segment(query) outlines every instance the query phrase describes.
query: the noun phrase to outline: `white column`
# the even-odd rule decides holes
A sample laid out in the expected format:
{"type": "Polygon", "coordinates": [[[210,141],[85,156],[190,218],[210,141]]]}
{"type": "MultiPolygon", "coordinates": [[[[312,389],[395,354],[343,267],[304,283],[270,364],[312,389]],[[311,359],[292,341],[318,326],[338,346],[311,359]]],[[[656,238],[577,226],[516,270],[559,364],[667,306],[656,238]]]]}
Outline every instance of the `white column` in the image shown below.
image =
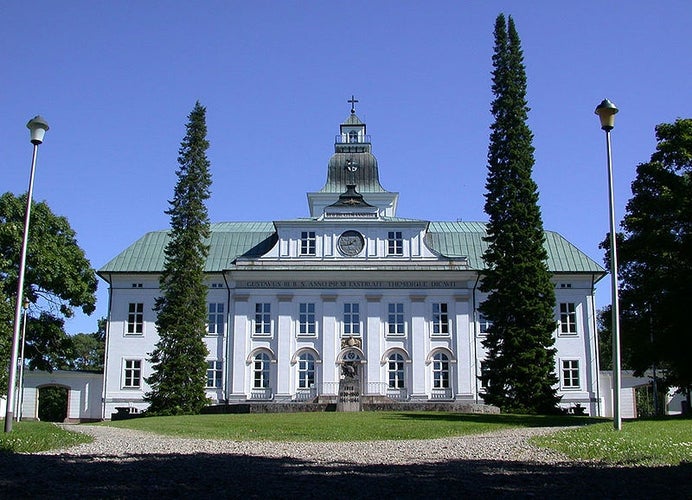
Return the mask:
{"type": "Polygon", "coordinates": [[[472,369],[472,352],[471,348],[472,338],[470,331],[469,317],[470,309],[467,291],[461,291],[454,296],[455,308],[455,316],[454,329],[451,348],[455,355],[457,360],[456,367],[456,380],[454,386],[457,395],[467,398],[472,398],[474,385],[473,381],[475,374],[472,369]]]}
{"type": "MultiPolygon", "coordinates": [[[[336,294],[321,294],[322,306],[322,318],[321,331],[323,339],[322,366],[322,383],[338,383],[339,378],[335,363],[340,343],[340,335],[337,330],[336,319],[336,294]]],[[[337,394],[335,389],[334,394],[337,394]]]]}
{"type": "Polygon", "coordinates": [[[425,299],[425,295],[410,295],[411,307],[411,330],[409,334],[411,338],[411,380],[412,384],[411,391],[411,399],[428,399],[428,393],[426,389],[426,378],[428,367],[425,363],[427,354],[427,334],[426,321],[427,315],[425,299]]]}
{"type": "Polygon", "coordinates": [[[381,294],[374,294],[370,295],[366,295],[366,319],[364,337],[363,350],[366,356],[367,364],[364,371],[368,373],[365,378],[363,387],[366,392],[370,389],[374,390],[375,384],[368,388],[368,382],[382,382],[380,361],[382,354],[382,327],[381,294]]]}
{"type": "Polygon", "coordinates": [[[292,373],[290,361],[291,357],[292,322],[293,294],[278,294],[278,311],[277,320],[276,343],[277,348],[276,353],[277,360],[276,371],[277,378],[275,400],[284,400],[291,399],[291,387],[292,373]]]}
{"type": "Polygon", "coordinates": [[[243,401],[247,398],[245,393],[247,368],[246,363],[246,358],[248,354],[248,345],[250,332],[248,331],[249,317],[249,295],[241,295],[237,294],[232,298],[233,304],[233,314],[231,318],[231,328],[229,328],[229,353],[228,358],[229,368],[228,372],[230,380],[227,380],[228,394],[229,401],[243,401]]]}

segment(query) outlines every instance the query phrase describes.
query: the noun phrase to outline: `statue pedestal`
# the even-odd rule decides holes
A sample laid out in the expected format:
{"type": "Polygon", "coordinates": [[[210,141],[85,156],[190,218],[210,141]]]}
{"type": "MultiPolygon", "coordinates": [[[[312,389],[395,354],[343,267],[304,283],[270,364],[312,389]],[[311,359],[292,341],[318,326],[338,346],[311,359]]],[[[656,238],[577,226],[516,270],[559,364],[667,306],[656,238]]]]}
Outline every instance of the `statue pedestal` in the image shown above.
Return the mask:
{"type": "Polygon", "coordinates": [[[361,411],[360,392],[360,379],[357,377],[350,377],[346,376],[340,380],[337,405],[337,411],[350,412],[356,412],[361,411]]]}

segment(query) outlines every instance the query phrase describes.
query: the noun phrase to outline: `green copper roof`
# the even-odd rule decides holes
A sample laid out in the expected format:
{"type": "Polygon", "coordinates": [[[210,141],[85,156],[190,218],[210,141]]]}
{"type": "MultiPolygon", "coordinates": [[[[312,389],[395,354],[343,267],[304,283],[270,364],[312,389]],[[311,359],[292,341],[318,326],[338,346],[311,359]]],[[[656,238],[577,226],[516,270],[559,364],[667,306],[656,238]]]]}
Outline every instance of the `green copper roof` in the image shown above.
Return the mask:
{"type": "MultiPolygon", "coordinates": [[[[205,268],[206,272],[217,272],[231,267],[233,260],[240,256],[253,257],[258,257],[269,251],[276,241],[276,235],[273,223],[269,222],[229,222],[211,224],[211,236],[208,242],[210,248],[205,268]]],[[[162,271],[164,264],[164,249],[168,241],[168,230],[147,233],[100,269],[98,273],[103,276],[109,273],[150,272],[154,273],[162,271]]]]}
{"type": "Polygon", "coordinates": [[[360,120],[356,114],[352,112],[344,121],[341,125],[364,125],[364,123],[360,120]]]}
{"type": "Polygon", "coordinates": [[[327,172],[327,179],[320,192],[336,193],[340,194],[346,191],[347,184],[355,184],[358,192],[363,194],[388,192],[380,185],[378,166],[375,156],[368,152],[345,153],[337,152],[329,160],[327,172]],[[354,173],[346,170],[349,165],[357,165],[357,169],[354,173]]]}
{"type": "MultiPolygon", "coordinates": [[[[482,257],[488,245],[483,239],[486,234],[486,224],[479,222],[430,222],[426,240],[429,246],[446,257],[468,257],[471,268],[479,270],[484,268],[482,257]]],[[[545,231],[545,247],[548,253],[548,269],[554,273],[590,273],[601,274],[605,272],[603,268],[559,234],[551,231],[545,231]]]]}
{"type": "MultiPolygon", "coordinates": [[[[205,268],[206,272],[218,272],[231,268],[235,259],[241,256],[248,258],[259,257],[271,249],[277,241],[274,223],[269,222],[228,222],[211,224],[210,250],[205,268]]],[[[482,256],[488,244],[482,239],[485,235],[485,224],[480,222],[429,222],[426,242],[432,250],[447,258],[467,258],[471,269],[480,270],[484,268],[482,256]]],[[[110,273],[158,273],[164,268],[164,249],[168,240],[168,231],[154,231],[146,234],[97,271],[103,278],[110,273]]],[[[576,273],[605,274],[603,268],[556,232],[546,231],[546,240],[545,245],[549,255],[548,266],[552,273],[576,273]]],[[[312,219],[295,219],[308,226],[325,224],[323,222],[312,219]]],[[[388,218],[382,224],[411,221],[416,219],[388,218]]]]}

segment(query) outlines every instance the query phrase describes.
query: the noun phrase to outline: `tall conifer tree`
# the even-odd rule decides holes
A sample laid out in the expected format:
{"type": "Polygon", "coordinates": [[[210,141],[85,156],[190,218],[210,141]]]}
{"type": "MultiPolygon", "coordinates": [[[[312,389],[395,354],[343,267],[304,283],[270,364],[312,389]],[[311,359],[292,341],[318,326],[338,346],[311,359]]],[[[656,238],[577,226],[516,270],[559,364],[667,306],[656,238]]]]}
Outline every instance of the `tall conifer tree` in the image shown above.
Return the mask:
{"type": "Polygon", "coordinates": [[[492,323],[483,343],[487,350],[485,365],[489,380],[484,400],[506,411],[536,413],[553,412],[560,398],[556,395],[555,354],[553,334],[556,328],[554,317],[555,296],[546,262],[545,238],[538,200],[537,187],[531,176],[534,163],[532,134],[526,123],[529,110],[526,99],[526,77],[520,40],[512,18],[501,14],[496,19],[495,32],[492,112],[494,116],[489,144],[485,210],[489,216],[486,241],[490,244],[483,257],[486,265],[481,288],[488,296],[479,309],[492,323]]]}
{"type": "Polygon", "coordinates": [[[207,291],[204,282],[204,268],[209,248],[206,242],[210,235],[210,226],[205,202],[210,196],[211,177],[206,152],[209,146],[206,136],[206,110],[198,101],[188,118],[187,133],[182,142],[179,151],[177,176],[178,180],[170,206],[166,213],[171,217],[171,228],[165,252],[165,264],[159,285],[164,295],[156,300],[155,307],[157,314],[156,324],[160,338],[150,358],[154,371],[147,381],[152,388],[145,398],[150,404],[149,411],[156,414],[185,414],[198,413],[207,402],[205,394],[207,349],[203,341],[206,331],[207,312],[206,303],[207,291]]]}

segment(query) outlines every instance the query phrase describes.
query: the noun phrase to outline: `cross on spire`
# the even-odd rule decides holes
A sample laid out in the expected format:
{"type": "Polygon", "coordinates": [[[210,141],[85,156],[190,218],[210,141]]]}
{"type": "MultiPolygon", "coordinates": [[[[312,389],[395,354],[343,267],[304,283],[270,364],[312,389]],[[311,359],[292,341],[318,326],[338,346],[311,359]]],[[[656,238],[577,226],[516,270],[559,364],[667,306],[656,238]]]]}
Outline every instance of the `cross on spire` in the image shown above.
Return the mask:
{"type": "Polygon", "coordinates": [[[355,114],[355,103],[356,103],[360,102],[356,99],[355,98],[353,94],[350,99],[347,102],[351,103],[351,113],[354,114],[355,114]]]}

